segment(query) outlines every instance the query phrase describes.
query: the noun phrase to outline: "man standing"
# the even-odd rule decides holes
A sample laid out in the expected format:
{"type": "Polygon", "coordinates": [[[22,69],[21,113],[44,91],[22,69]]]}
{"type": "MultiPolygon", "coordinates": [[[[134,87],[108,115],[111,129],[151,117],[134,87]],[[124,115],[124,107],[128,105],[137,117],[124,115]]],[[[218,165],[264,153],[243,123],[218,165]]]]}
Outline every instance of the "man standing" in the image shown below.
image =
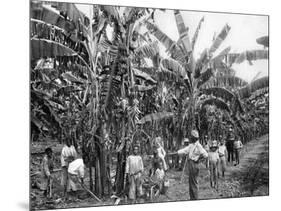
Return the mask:
{"type": "Polygon", "coordinates": [[[233,163],[234,159],[234,147],[235,135],[232,128],[230,127],[227,135],[226,142],[226,146],[228,154],[228,163],[231,163],[229,162],[233,163]]]}
{"type": "Polygon", "coordinates": [[[44,196],[46,196],[47,197],[49,193],[50,187],[52,184],[52,179],[53,177],[51,173],[52,173],[54,167],[53,152],[51,148],[49,147],[45,149],[45,154],[43,158],[41,166],[42,176],[42,188],[44,191],[44,196]]]}
{"type": "Polygon", "coordinates": [[[76,159],[70,163],[69,164],[68,168],[69,180],[69,185],[71,190],[75,192],[78,190],[79,184],[84,184],[85,166],[82,157],[82,153],[80,149],[76,159]],[[77,185],[78,183],[78,187],[77,185]]]}
{"type": "Polygon", "coordinates": [[[243,145],[240,139],[236,139],[234,142],[234,152],[235,156],[236,164],[234,164],[234,166],[239,165],[240,160],[239,157],[240,151],[243,147],[243,145]]]}
{"type": "Polygon", "coordinates": [[[133,154],[129,156],[128,157],[126,163],[126,170],[125,172],[127,176],[129,179],[129,199],[133,200],[135,202],[137,197],[143,196],[142,195],[142,185],[141,176],[144,169],[142,159],[140,155],[138,155],[139,151],[139,146],[135,145],[133,148],[133,154]]]}
{"type": "Polygon", "coordinates": [[[73,161],[77,157],[77,153],[74,146],[72,145],[70,139],[67,139],[65,144],[62,150],[61,154],[61,158],[62,174],[61,183],[64,189],[64,195],[65,197],[68,190],[69,192],[70,186],[70,185],[68,181],[68,167],[69,163],[73,161]]]}
{"type": "Polygon", "coordinates": [[[190,199],[193,200],[197,200],[198,198],[198,186],[199,166],[199,161],[208,157],[208,153],[206,151],[199,142],[199,135],[197,130],[192,130],[191,133],[190,144],[186,147],[173,154],[183,155],[184,153],[187,157],[188,161],[189,184],[189,189],[190,199]]]}

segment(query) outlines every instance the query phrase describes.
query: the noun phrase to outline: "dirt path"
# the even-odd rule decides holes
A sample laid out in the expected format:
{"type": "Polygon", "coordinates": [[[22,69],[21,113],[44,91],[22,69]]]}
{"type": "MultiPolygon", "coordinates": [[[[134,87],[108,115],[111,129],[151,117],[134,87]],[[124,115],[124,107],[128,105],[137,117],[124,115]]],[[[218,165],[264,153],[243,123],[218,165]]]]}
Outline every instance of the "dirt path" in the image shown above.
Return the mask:
{"type": "MultiPolygon", "coordinates": [[[[268,177],[269,173],[268,168],[268,135],[266,135],[250,142],[245,145],[241,153],[240,165],[236,166],[231,165],[227,166],[227,171],[224,179],[220,178],[219,181],[219,190],[217,191],[210,187],[209,177],[209,173],[204,164],[200,164],[199,191],[199,199],[223,198],[252,196],[257,195],[268,195],[269,192],[268,187],[268,177]]],[[[53,201],[49,204],[43,197],[41,192],[35,189],[32,190],[31,202],[33,208],[38,209],[67,208],[108,205],[113,205],[115,201],[109,198],[105,199],[100,203],[89,197],[82,199],[75,197],[71,200],[67,202],[61,202],[61,197],[59,194],[63,191],[58,189],[60,187],[59,178],[56,185],[57,189],[55,198],[58,200],[53,201]]],[[[172,171],[168,171],[167,176],[170,182],[170,187],[165,195],[161,195],[153,202],[179,201],[184,200],[189,200],[188,183],[188,176],[186,175],[182,184],[180,183],[182,172],[180,171],[170,170],[172,171]]]]}
{"type": "MultiPolygon", "coordinates": [[[[219,179],[219,190],[217,191],[210,187],[209,176],[208,171],[202,163],[200,166],[199,191],[199,199],[223,198],[252,196],[263,195],[269,195],[268,184],[269,184],[268,177],[269,172],[268,169],[268,134],[246,144],[241,152],[240,165],[236,166],[230,165],[227,166],[227,171],[224,179],[222,178],[219,179]]],[[[180,184],[180,179],[182,172],[170,171],[167,175],[170,181],[170,187],[166,195],[161,195],[157,201],[166,201],[189,200],[188,183],[188,176],[186,176],[182,184],[180,184]]]]}

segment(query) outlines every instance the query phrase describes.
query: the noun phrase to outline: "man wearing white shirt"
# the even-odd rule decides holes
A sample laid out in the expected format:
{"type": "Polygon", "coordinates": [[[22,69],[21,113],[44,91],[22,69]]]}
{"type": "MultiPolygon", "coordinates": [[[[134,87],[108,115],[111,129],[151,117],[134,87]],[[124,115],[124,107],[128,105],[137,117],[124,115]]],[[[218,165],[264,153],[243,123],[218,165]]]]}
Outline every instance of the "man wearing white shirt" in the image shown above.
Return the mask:
{"type": "Polygon", "coordinates": [[[143,165],[143,161],[140,155],[138,155],[139,151],[139,146],[135,145],[133,148],[133,154],[127,157],[126,165],[125,174],[126,172],[128,179],[129,177],[129,182],[130,186],[129,191],[129,199],[133,200],[134,201],[143,194],[142,189],[142,185],[141,176],[144,169],[143,165]]]}
{"type": "Polygon", "coordinates": [[[70,185],[68,181],[68,167],[69,163],[73,161],[77,157],[77,153],[74,146],[72,145],[69,139],[67,139],[65,144],[62,149],[61,156],[61,160],[62,174],[61,183],[64,189],[64,196],[70,189],[70,185]]]}
{"type": "Polygon", "coordinates": [[[190,144],[186,147],[182,149],[177,151],[176,153],[171,153],[174,154],[183,155],[183,154],[187,155],[188,163],[189,184],[189,189],[190,199],[193,200],[197,200],[198,198],[198,186],[199,166],[199,162],[200,160],[208,158],[208,154],[206,151],[199,142],[199,135],[197,130],[193,130],[192,129],[191,134],[190,144]]]}
{"type": "Polygon", "coordinates": [[[81,183],[84,184],[85,168],[85,167],[82,157],[78,155],[77,159],[76,159],[70,163],[68,167],[69,181],[70,188],[72,191],[76,191],[78,190],[77,183],[81,183]]]}

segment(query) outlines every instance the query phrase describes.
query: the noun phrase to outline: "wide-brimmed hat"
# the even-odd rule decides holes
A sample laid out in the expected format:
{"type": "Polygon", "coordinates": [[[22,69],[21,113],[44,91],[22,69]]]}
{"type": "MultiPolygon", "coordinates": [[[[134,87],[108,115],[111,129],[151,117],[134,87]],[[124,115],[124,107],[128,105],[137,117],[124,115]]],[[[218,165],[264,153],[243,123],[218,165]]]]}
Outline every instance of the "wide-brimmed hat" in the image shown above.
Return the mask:
{"type": "Polygon", "coordinates": [[[198,139],[199,138],[199,134],[197,130],[192,130],[191,133],[191,137],[198,139]]]}

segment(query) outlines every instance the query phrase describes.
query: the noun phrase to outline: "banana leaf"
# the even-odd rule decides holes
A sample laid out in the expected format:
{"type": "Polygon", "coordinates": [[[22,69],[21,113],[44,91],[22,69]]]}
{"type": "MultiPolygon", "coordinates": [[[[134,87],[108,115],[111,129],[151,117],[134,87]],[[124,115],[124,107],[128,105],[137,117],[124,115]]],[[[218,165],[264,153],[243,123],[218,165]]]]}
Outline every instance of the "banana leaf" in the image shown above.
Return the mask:
{"type": "Polygon", "coordinates": [[[213,95],[213,96],[221,98],[225,100],[226,101],[230,101],[235,97],[233,93],[230,91],[224,88],[220,87],[211,87],[213,88],[203,89],[202,92],[203,93],[207,95],[213,95]]]}
{"type": "Polygon", "coordinates": [[[192,46],[192,50],[194,50],[195,45],[199,34],[199,32],[201,28],[201,26],[204,21],[204,15],[200,20],[197,27],[192,39],[191,46],[192,46]]]}
{"type": "Polygon", "coordinates": [[[155,113],[149,114],[140,119],[138,123],[140,124],[144,124],[150,122],[157,122],[165,119],[169,119],[173,117],[175,115],[171,112],[157,112],[159,113],[155,113]]]}
{"type": "Polygon", "coordinates": [[[52,58],[59,56],[74,56],[78,55],[77,53],[70,48],[63,45],[57,42],[44,39],[40,39],[32,38],[31,41],[31,59],[39,59],[43,57],[47,57],[52,58]]]}
{"type": "Polygon", "coordinates": [[[64,78],[71,82],[80,84],[84,84],[87,82],[82,80],[83,79],[79,79],[73,75],[70,71],[63,73],[62,76],[64,78]]]}
{"type": "Polygon", "coordinates": [[[188,33],[188,29],[185,25],[181,14],[180,14],[179,10],[174,10],[174,13],[176,21],[177,27],[180,37],[181,42],[184,47],[186,55],[192,51],[192,46],[190,42],[190,39],[188,33]]]}
{"type": "Polygon", "coordinates": [[[215,105],[217,108],[228,111],[229,113],[230,111],[230,109],[228,105],[222,100],[215,98],[210,98],[212,99],[208,99],[202,102],[202,108],[207,105],[215,105]]]}
{"type": "Polygon", "coordinates": [[[187,74],[185,70],[179,62],[173,59],[169,58],[164,58],[166,59],[162,59],[160,63],[160,66],[175,73],[180,76],[180,77],[185,78],[186,74],[187,74]]]}
{"type": "Polygon", "coordinates": [[[252,93],[260,89],[261,89],[265,88],[269,86],[269,80],[268,76],[266,76],[252,82],[246,86],[239,89],[238,92],[239,95],[241,99],[245,98],[250,97],[252,93]]]}
{"type": "Polygon", "coordinates": [[[226,24],[223,28],[219,34],[215,39],[212,44],[209,50],[209,52],[211,55],[219,48],[222,43],[226,38],[231,28],[231,27],[226,24]]]}
{"type": "Polygon", "coordinates": [[[140,56],[149,58],[151,59],[155,57],[153,56],[156,56],[159,51],[159,48],[157,42],[154,42],[147,44],[140,47],[135,50],[135,54],[140,56]]]}
{"type": "Polygon", "coordinates": [[[156,86],[147,85],[149,86],[141,85],[135,85],[134,87],[135,91],[143,92],[156,88],[156,86]]]}
{"type": "Polygon", "coordinates": [[[224,76],[220,76],[214,77],[203,86],[202,87],[202,88],[218,86],[216,87],[242,87],[247,85],[248,83],[244,80],[243,79],[236,76],[222,75],[224,76]]]}
{"type": "Polygon", "coordinates": [[[133,72],[136,77],[142,78],[142,79],[147,81],[148,82],[155,84],[157,84],[157,81],[153,79],[150,75],[135,68],[132,68],[133,72]]]}
{"type": "Polygon", "coordinates": [[[203,85],[205,83],[214,75],[213,70],[212,68],[208,68],[207,70],[202,73],[201,74],[199,78],[197,79],[198,83],[197,87],[199,87],[203,85]]]}
{"type": "Polygon", "coordinates": [[[269,58],[269,54],[268,50],[250,50],[252,51],[247,51],[240,53],[234,53],[228,54],[227,59],[229,64],[232,65],[233,63],[237,63],[239,64],[247,60],[248,61],[250,65],[252,65],[252,61],[259,60],[267,59],[269,58]]]}
{"type": "Polygon", "coordinates": [[[262,36],[264,37],[257,38],[256,41],[257,43],[263,45],[265,47],[269,47],[269,36],[262,36]]]}

